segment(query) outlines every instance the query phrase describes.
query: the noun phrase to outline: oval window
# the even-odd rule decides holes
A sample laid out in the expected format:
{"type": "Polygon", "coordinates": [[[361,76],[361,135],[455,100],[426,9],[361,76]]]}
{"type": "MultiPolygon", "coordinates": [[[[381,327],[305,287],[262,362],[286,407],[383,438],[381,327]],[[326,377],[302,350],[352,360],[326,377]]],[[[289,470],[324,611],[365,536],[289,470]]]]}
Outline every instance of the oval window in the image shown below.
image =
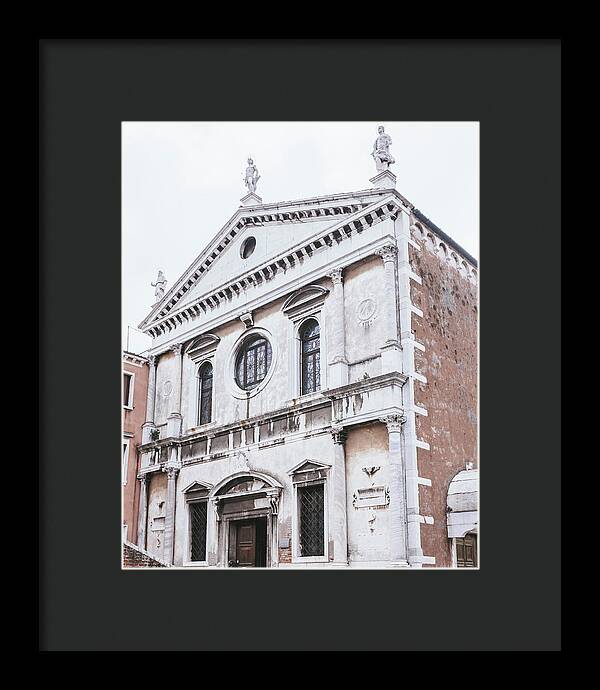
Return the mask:
{"type": "Polygon", "coordinates": [[[237,385],[244,390],[249,390],[257,386],[266,376],[271,364],[272,356],[272,349],[270,343],[262,336],[251,336],[244,341],[241,346],[236,358],[235,371],[235,377],[237,385]]]}
{"type": "Polygon", "coordinates": [[[243,242],[240,254],[243,259],[247,259],[251,256],[255,249],[256,241],[254,237],[249,237],[243,242]]]}

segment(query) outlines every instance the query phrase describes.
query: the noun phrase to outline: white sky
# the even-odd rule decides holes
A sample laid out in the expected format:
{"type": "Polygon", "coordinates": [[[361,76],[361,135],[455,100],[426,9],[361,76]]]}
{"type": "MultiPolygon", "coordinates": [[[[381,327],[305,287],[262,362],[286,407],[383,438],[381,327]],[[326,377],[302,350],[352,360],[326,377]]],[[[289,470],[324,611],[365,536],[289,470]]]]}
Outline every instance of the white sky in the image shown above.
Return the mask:
{"type": "MultiPolygon", "coordinates": [[[[261,176],[256,191],[266,203],[370,188],[369,178],[377,174],[371,154],[379,123],[393,139],[391,150],[396,162],[391,168],[397,178],[396,189],[473,256],[478,259],[479,189],[479,123],[473,122],[125,122],[122,126],[122,294],[123,347],[127,346],[127,326],[135,327],[146,316],[155,297],[151,285],[161,267],[167,279],[167,291],[237,209],[241,198],[248,192],[242,181],[248,155],[252,156],[261,176]]],[[[129,329],[129,349],[138,353],[148,348],[151,338],[129,329]]]]}

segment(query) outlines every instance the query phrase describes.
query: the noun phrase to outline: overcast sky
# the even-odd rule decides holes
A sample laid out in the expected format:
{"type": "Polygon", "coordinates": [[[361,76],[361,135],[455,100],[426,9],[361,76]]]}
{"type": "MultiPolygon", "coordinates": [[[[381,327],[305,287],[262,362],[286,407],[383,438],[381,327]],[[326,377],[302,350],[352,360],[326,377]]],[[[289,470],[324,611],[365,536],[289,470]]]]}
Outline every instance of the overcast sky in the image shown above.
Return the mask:
{"type": "MultiPolygon", "coordinates": [[[[242,182],[248,156],[252,156],[261,176],[256,191],[266,203],[365,189],[376,172],[371,152],[379,123],[393,139],[391,151],[397,162],[391,168],[397,178],[396,189],[466,250],[478,259],[479,187],[479,125],[475,122],[383,122],[125,122],[122,127],[122,151],[123,347],[127,345],[127,326],[137,327],[154,301],[153,283],[160,267],[167,276],[167,291],[235,211],[247,190],[242,182]]],[[[148,348],[151,338],[129,329],[129,349],[138,353],[148,348]]]]}

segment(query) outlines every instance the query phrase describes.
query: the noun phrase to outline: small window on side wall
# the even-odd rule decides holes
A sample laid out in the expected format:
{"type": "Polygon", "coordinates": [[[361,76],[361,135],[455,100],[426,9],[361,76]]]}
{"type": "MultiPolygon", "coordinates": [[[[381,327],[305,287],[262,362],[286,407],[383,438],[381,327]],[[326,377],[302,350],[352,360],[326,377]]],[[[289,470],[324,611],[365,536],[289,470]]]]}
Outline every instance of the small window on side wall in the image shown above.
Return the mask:
{"type": "Polygon", "coordinates": [[[199,368],[199,402],[198,425],[206,424],[212,421],[212,401],[213,379],[213,368],[211,362],[206,362],[199,368]]]}

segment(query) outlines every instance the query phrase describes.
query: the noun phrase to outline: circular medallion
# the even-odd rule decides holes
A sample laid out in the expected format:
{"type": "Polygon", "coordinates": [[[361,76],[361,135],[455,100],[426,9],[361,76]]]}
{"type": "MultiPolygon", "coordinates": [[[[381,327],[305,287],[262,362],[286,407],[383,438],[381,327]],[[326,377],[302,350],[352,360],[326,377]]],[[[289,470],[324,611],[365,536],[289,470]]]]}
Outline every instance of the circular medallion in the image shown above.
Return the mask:
{"type": "Polygon", "coordinates": [[[374,298],[370,297],[367,297],[360,302],[357,307],[356,312],[359,321],[363,323],[370,321],[375,315],[377,308],[377,304],[374,298]]]}
{"type": "Polygon", "coordinates": [[[173,385],[171,381],[169,380],[165,380],[162,386],[163,397],[169,397],[171,394],[173,389],[173,385]]]}

